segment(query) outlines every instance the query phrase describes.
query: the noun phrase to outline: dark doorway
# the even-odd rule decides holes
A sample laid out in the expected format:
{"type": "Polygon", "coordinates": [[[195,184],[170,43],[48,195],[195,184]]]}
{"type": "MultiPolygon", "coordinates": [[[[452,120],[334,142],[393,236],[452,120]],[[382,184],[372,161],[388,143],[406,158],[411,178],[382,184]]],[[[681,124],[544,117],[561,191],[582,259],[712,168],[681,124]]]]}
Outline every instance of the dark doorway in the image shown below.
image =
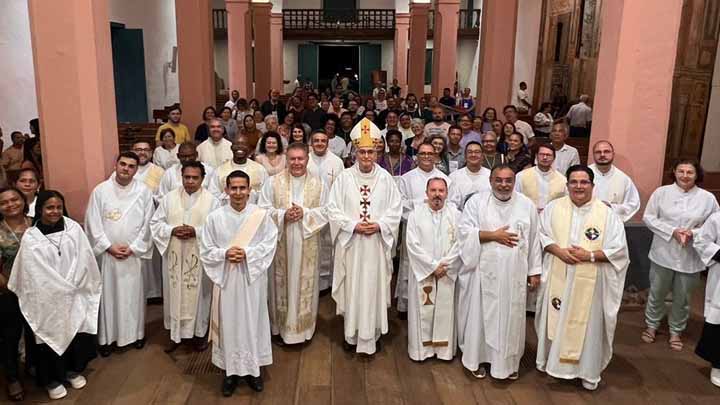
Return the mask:
{"type": "Polygon", "coordinates": [[[115,91],[117,118],[119,122],[148,122],[148,115],[143,38],[143,29],[126,29],[124,24],[111,23],[111,37],[115,91]]]}
{"type": "Polygon", "coordinates": [[[351,90],[358,92],[359,54],[359,47],[356,45],[322,45],[319,46],[318,85],[317,87],[321,92],[330,87],[336,74],[339,75],[337,82],[339,83],[343,77],[348,77],[351,90]]]}

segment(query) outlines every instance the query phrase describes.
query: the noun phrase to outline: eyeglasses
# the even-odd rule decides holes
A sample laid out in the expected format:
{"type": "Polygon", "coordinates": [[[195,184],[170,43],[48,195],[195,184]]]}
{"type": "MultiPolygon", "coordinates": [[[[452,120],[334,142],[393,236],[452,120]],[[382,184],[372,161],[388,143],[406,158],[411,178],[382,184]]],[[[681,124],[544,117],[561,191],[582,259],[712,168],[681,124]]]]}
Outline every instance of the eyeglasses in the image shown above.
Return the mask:
{"type": "Polygon", "coordinates": [[[575,187],[576,186],[588,186],[592,184],[592,182],[588,180],[570,180],[572,181],[568,181],[568,185],[571,186],[575,187]]]}

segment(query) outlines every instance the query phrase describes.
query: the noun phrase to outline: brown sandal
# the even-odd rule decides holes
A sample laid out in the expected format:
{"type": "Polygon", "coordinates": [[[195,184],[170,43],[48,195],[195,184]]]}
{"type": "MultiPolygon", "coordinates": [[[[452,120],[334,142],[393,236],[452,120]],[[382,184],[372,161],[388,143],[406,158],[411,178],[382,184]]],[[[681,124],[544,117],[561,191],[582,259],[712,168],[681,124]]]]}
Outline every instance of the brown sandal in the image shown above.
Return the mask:
{"type": "Polygon", "coordinates": [[[15,402],[19,402],[24,400],[24,391],[22,386],[19,381],[15,380],[16,381],[8,382],[7,391],[8,396],[10,400],[15,402]]]}
{"type": "Polygon", "coordinates": [[[684,345],[681,339],[680,335],[672,334],[671,334],[668,343],[669,341],[670,349],[674,351],[679,352],[683,350],[684,345]]]}
{"type": "Polygon", "coordinates": [[[656,330],[651,328],[648,328],[642,332],[641,339],[644,342],[650,344],[655,342],[656,338],[656,330]]]}

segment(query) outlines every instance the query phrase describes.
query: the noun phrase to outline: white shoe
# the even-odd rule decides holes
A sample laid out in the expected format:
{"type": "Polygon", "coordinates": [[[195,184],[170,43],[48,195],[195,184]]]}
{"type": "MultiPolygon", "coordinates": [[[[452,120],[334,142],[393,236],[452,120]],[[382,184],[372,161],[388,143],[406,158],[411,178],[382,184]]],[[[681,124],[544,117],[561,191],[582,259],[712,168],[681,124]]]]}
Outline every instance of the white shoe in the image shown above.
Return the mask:
{"type": "Polygon", "coordinates": [[[599,385],[599,382],[597,382],[593,383],[585,380],[582,380],[582,387],[589,391],[593,391],[597,389],[599,385]]]}
{"type": "Polygon", "coordinates": [[[67,391],[63,384],[58,384],[56,387],[52,388],[46,387],[49,397],[51,400],[55,400],[63,398],[67,395],[67,391]]]}
{"type": "Polygon", "coordinates": [[[516,372],[514,372],[508,376],[508,379],[513,381],[518,380],[519,376],[519,374],[516,370],[516,372]]]}
{"type": "Polygon", "coordinates": [[[711,383],[715,385],[716,386],[720,387],[720,368],[712,368],[711,373],[711,378],[710,376],[711,383]]]}
{"type": "Polygon", "coordinates": [[[69,372],[66,379],[74,389],[78,389],[78,390],[83,388],[86,386],[87,382],[86,378],[80,374],[70,373],[69,372]]]}

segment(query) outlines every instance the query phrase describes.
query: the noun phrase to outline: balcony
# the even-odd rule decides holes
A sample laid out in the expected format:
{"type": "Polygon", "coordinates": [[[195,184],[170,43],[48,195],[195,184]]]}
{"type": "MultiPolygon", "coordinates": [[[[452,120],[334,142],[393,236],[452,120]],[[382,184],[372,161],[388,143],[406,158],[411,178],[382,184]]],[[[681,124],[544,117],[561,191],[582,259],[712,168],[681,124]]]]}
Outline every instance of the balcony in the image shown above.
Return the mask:
{"type": "MultiPolygon", "coordinates": [[[[326,10],[320,9],[286,9],[282,11],[283,17],[283,39],[295,39],[299,40],[316,39],[394,39],[395,19],[395,9],[387,9],[326,10]]],[[[478,38],[481,14],[481,9],[462,9],[459,11],[458,38],[478,38]]],[[[215,39],[227,39],[227,15],[225,9],[214,9],[212,14],[215,39]]],[[[434,20],[434,11],[430,10],[428,18],[428,38],[433,38],[434,20]]]]}

